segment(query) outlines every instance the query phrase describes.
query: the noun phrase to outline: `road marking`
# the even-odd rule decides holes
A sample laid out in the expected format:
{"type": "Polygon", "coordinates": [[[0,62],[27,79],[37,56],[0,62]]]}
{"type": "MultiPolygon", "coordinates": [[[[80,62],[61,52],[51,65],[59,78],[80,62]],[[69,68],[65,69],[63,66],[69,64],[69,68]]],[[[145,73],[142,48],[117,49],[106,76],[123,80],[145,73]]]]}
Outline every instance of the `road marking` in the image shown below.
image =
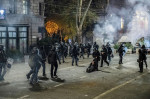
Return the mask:
{"type": "Polygon", "coordinates": [[[86,78],[88,76],[83,76],[81,77],[79,78],[81,79],[86,78]]]}
{"type": "Polygon", "coordinates": [[[16,99],[23,99],[29,97],[29,95],[24,95],[26,96],[23,96],[19,98],[16,99]]]}
{"type": "Polygon", "coordinates": [[[58,87],[64,85],[63,83],[61,84],[56,85],[53,87],[58,87]]]}
{"type": "Polygon", "coordinates": [[[99,95],[92,99],[98,99],[116,90],[128,84],[141,77],[149,73],[144,73],[144,74],[137,76],[137,77],[130,80],[124,83],[113,88],[109,90],[108,90],[105,92],[99,95]]]}

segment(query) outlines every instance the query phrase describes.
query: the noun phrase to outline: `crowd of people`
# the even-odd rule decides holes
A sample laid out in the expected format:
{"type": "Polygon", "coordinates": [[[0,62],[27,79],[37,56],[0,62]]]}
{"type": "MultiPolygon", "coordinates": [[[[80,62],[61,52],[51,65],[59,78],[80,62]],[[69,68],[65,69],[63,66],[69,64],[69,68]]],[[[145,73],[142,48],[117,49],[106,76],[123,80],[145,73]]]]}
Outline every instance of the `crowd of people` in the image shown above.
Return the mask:
{"type": "MultiPolygon", "coordinates": [[[[48,60],[48,64],[52,65],[51,66],[51,70],[50,73],[51,79],[54,79],[58,77],[57,74],[58,64],[60,64],[65,63],[65,59],[67,56],[72,57],[72,64],[70,65],[74,66],[74,65],[78,66],[78,62],[80,58],[85,58],[85,54],[86,54],[88,59],[92,54],[93,59],[86,71],[88,72],[97,71],[99,70],[98,67],[103,67],[103,62],[104,62],[109,66],[112,58],[114,57],[113,52],[113,51],[110,44],[108,42],[106,45],[102,45],[101,49],[100,51],[99,46],[95,41],[93,45],[89,44],[91,43],[85,44],[78,44],[76,41],[74,44],[61,42],[62,43],[56,43],[50,47],[47,47],[50,49],[48,49],[43,46],[33,46],[30,48],[31,50],[29,54],[29,59],[28,63],[31,69],[27,75],[25,76],[30,80],[30,84],[34,85],[34,84],[38,83],[38,73],[40,68],[42,67],[43,71],[42,73],[43,77],[46,77],[46,71],[45,73],[46,67],[46,65],[45,67],[47,61],[45,60],[48,60]],[[100,64],[99,66],[99,61],[101,61],[100,64]]],[[[0,80],[4,80],[4,75],[6,74],[6,70],[5,66],[7,62],[7,56],[4,51],[2,46],[0,46],[0,80]]],[[[139,51],[139,57],[137,61],[138,61],[140,70],[139,72],[143,72],[143,61],[146,65],[147,68],[146,56],[147,52],[147,51],[144,45],[143,45],[139,51]]],[[[125,50],[125,45],[122,43],[118,49],[117,51],[119,54],[119,64],[123,64],[123,56],[126,51],[125,50]]]]}

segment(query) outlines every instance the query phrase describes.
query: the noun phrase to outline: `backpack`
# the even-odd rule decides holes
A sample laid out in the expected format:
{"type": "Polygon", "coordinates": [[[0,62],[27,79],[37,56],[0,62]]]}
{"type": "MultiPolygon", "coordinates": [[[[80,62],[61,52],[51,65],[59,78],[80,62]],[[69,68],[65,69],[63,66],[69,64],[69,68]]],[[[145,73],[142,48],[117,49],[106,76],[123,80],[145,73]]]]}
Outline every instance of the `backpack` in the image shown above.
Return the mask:
{"type": "Polygon", "coordinates": [[[31,68],[34,67],[34,61],[35,55],[31,55],[30,54],[28,63],[31,68]]]}

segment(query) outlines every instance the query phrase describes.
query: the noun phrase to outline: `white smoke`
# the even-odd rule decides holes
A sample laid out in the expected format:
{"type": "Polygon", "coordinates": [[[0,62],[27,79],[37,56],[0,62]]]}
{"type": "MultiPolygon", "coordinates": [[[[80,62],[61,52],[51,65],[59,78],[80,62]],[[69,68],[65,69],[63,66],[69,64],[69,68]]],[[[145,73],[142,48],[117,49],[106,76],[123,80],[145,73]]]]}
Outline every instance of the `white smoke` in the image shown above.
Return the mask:
{"type": "MultiPolygon", "coordinates": [[[[96,41],[98,39],[100,39],[101,43],[104,44],[107,42],[115,42],[115,40],[119,40],[123,35],[127,36],[132,44],[135,45],[138,40],[143,37],[146,39],[146,38],[150,37],[150,31],[149,33],[150,27],[149,25],[150,21],[150,14],[149,9],[148,9],[150,5],[150,1],[148,0],[130,0],[126,1],[127,5],[124,7],[120,8],[116,6],[109,6],[107,13],[107,17],[106,15],[105,20],[103,19],[99,19],[97,23],[93,32],[95,37],[96,37],[96,41]],[[126,31],[126,33],[119,33],[122,28],[123,27],[124,27],[126,31]]],[[[146,44],[148,45],[150,45],[150,44],[146,44]]]]}

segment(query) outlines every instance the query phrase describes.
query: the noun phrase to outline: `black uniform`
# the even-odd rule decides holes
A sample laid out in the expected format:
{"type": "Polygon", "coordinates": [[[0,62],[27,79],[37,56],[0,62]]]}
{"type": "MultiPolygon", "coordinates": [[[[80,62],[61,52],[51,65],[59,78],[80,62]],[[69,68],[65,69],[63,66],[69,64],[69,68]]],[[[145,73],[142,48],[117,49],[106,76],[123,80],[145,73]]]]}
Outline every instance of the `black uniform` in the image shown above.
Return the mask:
{"type": "Polygon", "coordinates": [[[87,57],[89,58],[91,50],[91,46],[88,42],[87,48],[86,46],[87,50],[87,57]]]}
{"type": "Polygon", "coordinates": [[[144,62],[146,66],[146,69],[148,67],[147,62],[147,57],[146,56],[147,52],[147,48],[146,50],[145,45],[143,45],[142,48],[144,55],[144,62]]]}
{"type": "Polygon", "coordinates": [[[80,59],[82,55],[83,59],[84,59],[84,48],[83,44],[80,44],[80,59]]]}
{"type": "Polygon", "coordinates": [[[111,61],[112,51],[111,47],[110,46],[110,45],[105,46],[107,47],[108,54],[107,52],[109,63],[111,61]]]}
{"type": "Polygon", "coordinates": [[[93,49],[94,52],[94,49],[97,49],[98,51],[99,47],[96,43],[97,42],[94,42],[93,49]]]}
{"type": "Polygon", "coordinates": [[[98,61],[100,61],[100,52],[97,50],[96,49],[93,53],[93,56],[95,64],[95,70],[98,70],[98,61]]]}
{"type": "Polygon", "coordinates": [[[61,43],[60,46],[60,61],[62,57],[63,64],[65,62],[64,59],[64,57],[65,47],[63,43],[61,43]]]}
{"type": "Polygon", "coordinates": [[[4,46],[0,45],[0,81],[5,79],[4,78],[4,77],[6,73],[6,67],[7,57],[4,50],[3,51],[3,47],[4,46]]]}
{"type": "Polygon", "coordinates": [[[71,44],[69,44],[69,56],[71,56],[73,48],[73,45],[71,44]]]}
{"type": "Polygon", "coordinates": [[[77,47],[74,45],[71,56],[72,56],[72,67],[74,63],[74,59],[75,60],[77,67],[78,65],[78,55],[79,55],[77,47]]]}
{"type": "Polygon", "coordinates": [[[138,59],[140,71],[138,71],[142,73],[143,71],[143,62],[145,58],[146,54],[145,56],[144,51],[143,49],[139,49],[139,61],[138,59]]]}
{"type": "Polygon", "coordinates": [[[123,61],[123,53],[125,52],[123,44],[121,44],[118,50],[119,54],[119,59],[120,57],[119,62],[119,64],[123,64],[122,59],[123,61]]]}
{"type": "Polygon", "coordinates": [[[48,59],[48,63],[51,64],[51,78],[55,77],[53,76],[57,77],[56,73],[57,73],[58,66],[57,62],[58,58],[58,56],[55,50],[55,48],[51,48],[53,49],[49,52],[48,59]],[[55,71],[54,69],[55,67],[55,71]]]}
{"type": "Polygon", "coordinates": [[[68,54],[68,47],[67,42],[64,46],[64,57],[66,58],[68,54]]]}
{"type": "Polygon", "coordinates": [[[103,67],[103,61],[107,63],[108,67],[109,66],[109,62],[107,60],[107,50],[105,46],[102,47],[101,56],[102,56],[101,63],[101,67],[103,67]]]}

